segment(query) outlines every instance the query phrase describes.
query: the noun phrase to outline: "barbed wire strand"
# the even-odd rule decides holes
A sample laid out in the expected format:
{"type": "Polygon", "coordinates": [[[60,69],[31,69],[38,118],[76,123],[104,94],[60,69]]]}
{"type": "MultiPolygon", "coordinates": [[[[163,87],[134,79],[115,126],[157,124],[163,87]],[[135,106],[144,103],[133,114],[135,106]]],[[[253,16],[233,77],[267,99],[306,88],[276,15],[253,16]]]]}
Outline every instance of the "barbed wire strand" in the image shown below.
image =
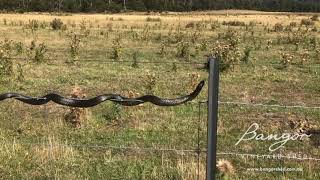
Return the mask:
{"type": "MultiPolygon", "coordinates": [[[[97,59],[81,58],[81,60],[73,60],[70,62],[88,63],[92,62],[111,63],[134,63],[134,61],[132,60],[122,60],[116,61],[118,60],[114,60],[104,59],[106,60],[101,59],[97,59]]],[[[166,61],[137,61],[138,65],[139,63],[144,64],[182,64],[199,65],[203,65],[207,62],[184,62],[166,61]]],[[[5,58],[7,59],[18,60],[24,60],[26,61],[32,59],[32,58],[13,57],[9,58],[5,58]]],[[[42,60],[51,61],[56,61],[56,59],[50,58],[45,58],[42,60]]],[[[73,65],[75,64],[65,62],[66,65],[73,65]]],[[[57,65],[59,64],[55,64],[49,63],[51,64],[46,63],[49,65],[57,65]]],[[[67,60],[69,59],[65,59],[63,60],[67,60]]]]}
{"type": "MultiPolygon", "coordinates": [[[[85,58],[81,58],[81,60],[73,60],[70,62],[89,63],[97,62],[104,63],[134,63],[134,61],[132,60],[122,60],[116,61],[118,60],[100,59],[93,58],[87,57],[83,57],[85,58]]],[[[206,66],[206,63],[208,62],[190,62],[192,61],[187,62],[183,62],[165,61],[138,61],[135,63],[140,64],[138,63],[145,64],[175,64],[194,65],[202,65],[206,66]]],[[[320,64],[313,64],[295,65],[291,65],[295,67],[299,67],[303,68],[304,67],[309,68],[311,67],[320,68],[320,64]]],[[[24,60],[26,61],[31,59],[33,58],[19,57],[11,57],[5,59],[20,60],[24,60]]],[[[265,66],[278,67],[282,65],[280,64],[262,64],[258,66],[265,66]]],[[[231,65],[238,66],[247,66],[248,64],[238,63],[237,64],[233,64],[231,65]]],[[[56,59],[50,58],[45,58],[42,60],[51,61],[56,61],[56,59]]],[[[63,64],[57,64],[47,63],[49,65],[53,65],[60,66],[63,64]]],[[[62,65],[68,64],[66,65],[76,65],[74,64],[65,62],[66,63],[62,65]]],[[[250,64],[252,66],[257,67],[257,65],[254,66],[254,64],[250,64]]],[[[63,59],[66,61],[69,59],[63,59]]]]}
{"type": "MultiPolygon", "coordinates": [[[[280,108],[287,108],[308,109],[320,109],[320,106],[311,106],[293,105],[284,105],[274,104],[268,105],[270,104],[254,103],[238,102],[236,101],[219,101],[218,103],[221,105],[233,105],[244,106],[248,106],[259,107],[259,106],[263,107],[280,108]]],[[[200,100],[198,101],[193,101],[185,103],[187,104],[196,104],[200,103],[202,104],[206,104],[209,102],[205,100],[200,100]]]]}
{"type": "MultiPolygon", "coordinates": [[[[51,144],[47,143],[43,143],[23,142],[16,142],[17,144],[28,145],[48,146],[52,146],[69,147],[85,148],[104,149],[112,149],[127,150],[146,151],[151,151],[168,152],[187,153],[195,153],[199,152],[199,150],[195,149],[185,149],[167,148],[163,148],[147,147],[143,147],[123,146],[106,145],[90,144],[65,144],[57,143],[51,144]]],[[[202,152],[206,152],[206,150],[200,150],[200,153],[202,152]]]]}
{"type": "MultiPolygon", "coordinates": [[[[50,146],[51,148],[55,146],[66,147],[88,148],[101,149],[108,149],[129,150],[133,150],[142,152],[143,151],[148,151],[169,152],[182,153],[180,154],[187,153],[193,153],[197,154],[198,152],[202,153],[206,153],[208,151],[205,149],[201,149],[200,151],[197,149],[186,149],[164,148],[151,148],[141,147],[119,146],[115,146],[109,145],[111,146],[103,145],[95,145],[89,144],[85,145],[73,144],[65,144],[53,143],[55,144],[43,143],[19,142],[15,141],[15,143],[25,145],[50,146]]],[[[247,153],[225,152],[218,152],[217,155],[221,155],[224,156],[228,155],[244,157],[256,158],[273,159],[287,159],[316,161],[320,161],[320,158],[311,157],[296,157],[296,155],[291,156],[279,154],[251,154],[247,153]]]]}
{"type": "Polygon", "coordinates": [[[228,101],[219,101],[219,104],[226,105],[234,105],[247,106],[260,107],[258,106],[262,107],[283,108],[290,108],[307,109],[320,109],[320,107],[318,106],[310,106],[294,105],[285,105],[273,104],[271,105],[259,103],[255,104],[255,103],[236,102],[228,101]]]}

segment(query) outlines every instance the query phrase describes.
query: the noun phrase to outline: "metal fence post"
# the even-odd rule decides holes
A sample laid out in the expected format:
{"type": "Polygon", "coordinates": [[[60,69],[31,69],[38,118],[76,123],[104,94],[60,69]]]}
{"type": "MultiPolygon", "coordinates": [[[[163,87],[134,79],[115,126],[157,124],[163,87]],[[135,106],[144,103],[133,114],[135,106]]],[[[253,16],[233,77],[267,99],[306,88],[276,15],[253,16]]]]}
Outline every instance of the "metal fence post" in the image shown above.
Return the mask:
{"type": "Polygon", "coordinates": [[[209,77],[208,104],[208,137],[207,162],[207,180],[215,180],[216,171],[217,139],[217,132],[218,110],[218,104],[219,82],[219,63],[218,59],[214,58],[209,58],[208,62],[209,68],[209,77]]]}

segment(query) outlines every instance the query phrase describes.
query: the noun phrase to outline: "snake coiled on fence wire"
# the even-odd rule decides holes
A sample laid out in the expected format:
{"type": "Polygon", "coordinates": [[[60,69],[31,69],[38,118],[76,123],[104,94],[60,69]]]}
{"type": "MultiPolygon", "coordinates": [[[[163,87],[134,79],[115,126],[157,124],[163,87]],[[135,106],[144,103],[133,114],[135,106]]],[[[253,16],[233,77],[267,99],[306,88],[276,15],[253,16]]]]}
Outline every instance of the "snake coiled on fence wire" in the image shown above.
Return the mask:
{"type": "Polygon", "coordinates": [[[182,104],[191,101],[197,97],[201,91],[205,83],[204,81],[201,81],[196,88],[191,94],[173,99],[165,99],[152,95],[147,95],[136,98],[130,98],[122,96],[118,94],[108,94],[100,95],[96,97],[89,99],[81,99],[67,98],[55,93],[51,93],[39,98],[27,96],[16,93],[10,93],[0,94],[0,101],[12,98],[23,102],[27,104],[34,105],[43,105],[48,103],[51,101],[60,105],[72,107],[86,108],[93,107],[99,104],[108,100],[125,106],[134,106],[148,102],[158,106],[174,106],[182,104]]]}

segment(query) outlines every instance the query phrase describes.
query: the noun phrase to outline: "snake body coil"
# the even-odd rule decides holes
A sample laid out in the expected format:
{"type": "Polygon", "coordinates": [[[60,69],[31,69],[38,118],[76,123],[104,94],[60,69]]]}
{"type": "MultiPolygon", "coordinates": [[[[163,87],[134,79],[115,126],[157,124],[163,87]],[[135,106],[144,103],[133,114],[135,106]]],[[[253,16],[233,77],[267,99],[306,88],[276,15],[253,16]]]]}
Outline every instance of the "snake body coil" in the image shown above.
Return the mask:
{"type": "Polygon", "coordinates": [[[31,105],[43,105],[48,103],[51,101],[61,105],[73,107],[87,108],[96,106],[97,105],[108,100],[120,104],[124,106],[135,106],[144,103],[149,102],[156,105],[161,106],[174,106],[182,104],[192,100],[198,96],[202,89],[205,83],[202,80],[191,94],[174,99],[166,99],[160,98],[156,96],[151,95],[147,95],[136,98],[129,98],[122,96],[118,94],[106,94],[102,95],[89,99],[79,99],[67,98],[55,93],[51,93],[39,98],[31,97],[23,95],[16,93],[10,93],[0,94],[0,101],[7,99],[13,98],[15,99],[31,105]]]}

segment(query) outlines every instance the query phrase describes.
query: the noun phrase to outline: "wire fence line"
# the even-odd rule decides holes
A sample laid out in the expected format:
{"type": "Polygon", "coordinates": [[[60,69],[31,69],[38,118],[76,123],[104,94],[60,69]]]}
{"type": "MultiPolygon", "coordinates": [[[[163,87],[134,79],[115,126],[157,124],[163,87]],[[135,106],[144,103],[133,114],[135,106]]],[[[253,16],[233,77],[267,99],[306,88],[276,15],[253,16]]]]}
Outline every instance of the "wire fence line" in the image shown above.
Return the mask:
{"type": "MultiPolygon", "coordinates": [[[[72,60],[71,64],[67,62],[65,63],[69,65],[73,65],[72,61],[73,62],[86,63],[94,62],[109,63],[134,63],[136,62],[133,60],[115,60],[105,59],[101,59],[91,58],[93,59],[87,58],[81,58],[81,60],[72,60]]],[[[135,63],[142,64],[179,64],[198,65],[203,65],[207,62],[195,62],[187,61],[183,62],[179,61],[178,62],[172,61],[141,61],[139,60],[135,63]]],[[[15,57],[10,57],[12,58],[7,58],[5,59],[20,60],[24,60],[26,61],[31,59],[33,58],[15,57]]],[[[56,61],[56,59],[54,58],[45,58],[42,60],[49,61],[56,61]]],[[[59,65],[57,64],[47,63],[49,65],[59,65]]],[[[63,60],[67,60],[69,59],[65,59],[63,60]]]]}
{"type": "Polygon", "coordinates": [[[258,104],[252,103],[239,102],[227,101],[219,101],[219,104],[226,105],[235,105],[246,106],[261,107],[278,108],[290,108],[307,109],[320,109],[320,106],[310,106],[294,105],[287,105],[271,104],[272,105],[267,104],[257,103],[258,104]]]}
{"type": "MultiPolygon", "coordinates": [[[[295,109],[293,108],[300,109],[311,109],[320,110],[320,106],[311,106],[293,105],[286,105],[272,104],[254,103],[241,102],[235,101],[219,101],[218,103],[221,105],[228,105],[245,106],[259,107],[276,108],[282,108],[295,109]]],[[[193,101],[185,103],[187,104],[198,104],[198,103],[202,104],[206,104],[209,102],[206,100],[201,100],[197,101],[193,101]]]]}
{"type": "MultiPolygon", "coordinates": [[[[197,149],[169,148],[146,147],[123,146],[106,145],[88,144],[72,144],[50,143],[45,143],[23,142],[19,142],[15,141],[16,144],[26,145],[33,146],[41,146],[50,148],[57,147],[69,147],[80,148],[101,149],[106,150],[108,149],[132,151],[147,152],[166,152],[175,153],[181,155],[193,154],[198,156],[199,157],[198,155],[202,153],[207,153],[207,149],[197,149]]],[[[287,155],[281,154],[257,154],[247,153],[227,152],[221,151],[216,154],[222,156],[234,156],[242,158],[264,159],[275,160],[281,160],[286,159],[290,160],[311,161],[320,161],[320,158],[309,156],[310,155],[296,154],[292,153],[287,155]]]]}
{"type": "Polygon", "coordinates": [[[148,147],[144,147],[124,146],[105,145],[91,144],[71,144],[51,143],[43,143],[25,142],[16,142],[14,143],[25,145],[45,146],[54,147],[54,146],[63,147],[68,147],[83,148],[102,149],[111,149],[124,150],[143,151],[150,151],[157,152],[155,151],[164,152],[175,152],[180,154],[183,153],[202,153],[206,152],[206,149],[192,149],[172,148],[164,148],[148,147]]]}
{"type": "MultiPolygon", "coordinates": [[[[73,62],[75,62],[73,63],[72,63],[66,62],[70,59],[63,58],[65,59],[61,58],[65,61],[65,64],[67,64],[71,66],[76,64],[73,64],[76,63],[95,63],[97,62],[102,63],[106,63],[110,64],[115,63],[127,63],[148,64],[170,64],[191,65],[202,65],[204,69],[205,68],[207,67],[207,62],[203,62],[185,61],[143,61],[137,60],[136,62],[133,60],[113,60],[106,58],[96,59],[98,58],[87,57],[79,58],[78,60],[69,60],[73,62]]],[[[296,67],[301,67],[312,68],[312,67],[316,68],[320,68],[320,64],[306,64],[302,65],[294,64],[291,66],[296,67]]],[[[33,58],[21,57],[11,57],[6,59],[18,60],[22,60],[27,61],[32,59],[33,58]]],[[[281,66],[281,64],[262,64],[258,66],[277,67],[281,66]]],[[[237,66],[248,66],[248,64],[242,63],[235,63],[237,64],[232,64],[230,65],[237,66]]],[[[48,61],[55,61],[58,59],[56,58],[43,58],[43,60],[48,61]]],[[[63,64],[55,64],[46,62],[47,65],[53,65],[60,66],[63,64]]],[[[251,63],[252,66],[256,67],[256,65],[252,64],[251,63]]]]}

